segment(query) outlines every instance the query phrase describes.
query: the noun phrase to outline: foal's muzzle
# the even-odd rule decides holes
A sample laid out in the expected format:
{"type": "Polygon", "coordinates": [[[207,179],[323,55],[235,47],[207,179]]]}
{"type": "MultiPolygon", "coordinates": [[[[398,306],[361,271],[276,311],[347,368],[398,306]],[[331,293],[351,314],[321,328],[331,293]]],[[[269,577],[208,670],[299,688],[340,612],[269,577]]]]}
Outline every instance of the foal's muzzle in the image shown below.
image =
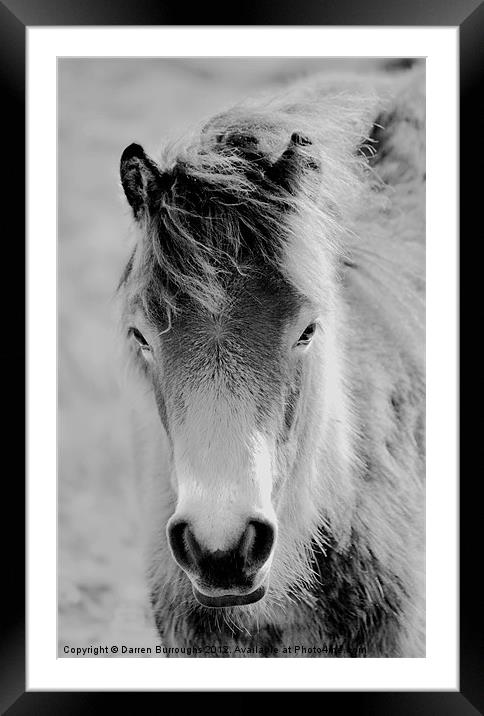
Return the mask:
{"type": "Polygon", "coordinates": [[[209,551],[198,541],[191,525],[185,521],[174,521],[168,525],[167,533],[170,546],[175,560],[191,579],[195,597],[203,605],[209,607],[223,607],[248,605],[259,600],[265,595],[266,587],[264,583],[265,574],[263,569],[270,557],[275,540],[275,528],[268,522],[255,519],[248,521],[242,534],[232,549],[209,551]]]}

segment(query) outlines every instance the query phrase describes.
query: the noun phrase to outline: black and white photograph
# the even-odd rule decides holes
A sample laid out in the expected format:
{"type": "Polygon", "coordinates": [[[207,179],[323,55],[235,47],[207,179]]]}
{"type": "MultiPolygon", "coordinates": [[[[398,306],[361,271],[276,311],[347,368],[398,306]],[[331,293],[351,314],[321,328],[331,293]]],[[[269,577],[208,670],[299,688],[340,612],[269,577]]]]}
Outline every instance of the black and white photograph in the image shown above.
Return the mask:
{"type": "Polygon", "coordinates": [[[353,58],[239,57],[61,57],[57,58],[58,173],[58,658],[426,658],[426,365],[426,61],[424,57],[353,58]]]}
{"type": "MultiPolygon", "coordinates": [[[[475,250],[480,224],[478,99],[482,93],[484,5],[481,0],[388,2],[347,0],[336,3],[252,4],[223,8],[178,6],[147,0],[114,4],[105,0],[0,0],[0,80],[4,110],[2,197],[6,215],[4,293],[14,298],[13,315],[4,320],[6,455],[4,581],[5,625],[0,642],[0,711],[13,715],[102,712],[116,692],[137,711],[164,707],[164,692],[196,693],[197,709],[206,692],[319,692],[321,708],[382,716],[414,713],[471,716],[483,711],[481,598],[479,586],[480,483],[475,471],[460,470],[461,434],[474,455],[479,438],[460,426],[460,248],[475,250]],[[25,266],[25,292],[19,284],[17,266],[25,266]],[[16,325],[25,314],[24,343],[16,325]]],[[[463,288],[479,287],[477,258],[465,269],[463,288]]],[[[480,370],[464,372],[477,388],[480,370]]]]}
{"type": "MultiPolygon", "coordinates": [[[[3,105],[4,294],[14,304],[4,323],[5,474],[3,576],[4,622],[0,647],[0,712],[13,716],[98,713],[116,694],[136,712],[166,708],[165,691],[192,694],[195,709],[210,692],[268,692],[317,692],[322,710],[347,709],[374,716],[417,714],[475,716],[483,711],[481,595],[478,581],[482,502],[476,470],[461,469],[460,455],[476,454],[478,419],[460,429],[460,289],[479,288],[478,259],[459,265],[478,245],[481,218],[478,104],[482,91],[484,5],[481,0],[383,2],[379,0],[186,6],[152,1],[0,0],[0,81],[3,105]],[[25,334],[16,326],[24,314],[25,334]]],[[[481,372],[465,368],[474,396],[481,372]]]]}

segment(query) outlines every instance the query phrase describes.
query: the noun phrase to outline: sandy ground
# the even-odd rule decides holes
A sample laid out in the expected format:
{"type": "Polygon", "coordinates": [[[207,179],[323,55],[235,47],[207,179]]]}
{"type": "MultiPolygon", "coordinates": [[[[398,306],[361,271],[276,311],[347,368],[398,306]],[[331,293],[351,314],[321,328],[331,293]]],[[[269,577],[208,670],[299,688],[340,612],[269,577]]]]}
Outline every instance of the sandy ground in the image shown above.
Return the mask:
{"type": "MultiPolygon", "coordinates": [[[[118,345],[115,289],[127,252],[129,214],[118,179],[119,158],[125,145],[138,140],[149,153],[156,153],[164,139],[182,135],[187,129],[226,106],[271,85],[279,85],[307,73],[339,69],[341,61],[273,58],[261,60],[81,59],[58,61],[59,163],[59,457],[58,630],[59,656],[65,656],[64,648],[106,645],[152,646],[157,643],[145,594],[138,525],[132,505],[130,440],[118,345]]],[[[363,61],[348,61],[345,66],[361,71],[363,61]]]]}

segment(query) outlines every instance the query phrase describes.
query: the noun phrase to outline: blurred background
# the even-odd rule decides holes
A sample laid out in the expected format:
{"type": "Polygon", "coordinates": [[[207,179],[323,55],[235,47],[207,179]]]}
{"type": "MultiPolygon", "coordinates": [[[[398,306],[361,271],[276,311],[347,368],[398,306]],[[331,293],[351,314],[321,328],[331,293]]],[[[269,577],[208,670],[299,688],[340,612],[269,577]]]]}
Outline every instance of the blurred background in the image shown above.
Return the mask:
{"type": "Polygon", "coordinates": [[[222,108],[259,91],[287,84],[293,79],[318,72],[392,70],[405,65],[408,60],[251,58],[143,59],[65,59],[58,60],[58,174],[59,180],[58,253],[59,319],[58,620],[59,656],[66,656],[63,648],[115,643],[150,647],[158,641],[152,625],[144,584],[138,525],[132,503],[130,439],[126,399],[123,395],[115,289],[128,253],[129,212],[119,182],[119,159],[124,147],[135,140],[154,156],[165,140],[176,138],[222,108]]]}

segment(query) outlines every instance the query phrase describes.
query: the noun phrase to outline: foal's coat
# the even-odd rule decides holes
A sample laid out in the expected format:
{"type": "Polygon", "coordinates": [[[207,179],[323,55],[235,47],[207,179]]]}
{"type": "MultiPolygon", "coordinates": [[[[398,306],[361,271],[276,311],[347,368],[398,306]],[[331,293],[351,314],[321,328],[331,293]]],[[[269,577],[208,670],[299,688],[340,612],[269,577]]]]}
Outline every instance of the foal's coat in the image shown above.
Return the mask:
{"type": "Polygon", "coordinates": [[[133,212],[137,242],[119,286],[124,300],[123,320],[134,362],[147,389],[138,389],[139,489],[144,505],[148,573],[154,616],[164,645],[196,648],[195,656],[424,656],[424,180],[424,77],[418,70],[388,80],[384,77],[321,79],[305,83],[275,99],[237,107],[211,120],[195,139],[166,151],[158,164],[136,144],[126,148],[121,161],[121,182],[133,212]]]}

